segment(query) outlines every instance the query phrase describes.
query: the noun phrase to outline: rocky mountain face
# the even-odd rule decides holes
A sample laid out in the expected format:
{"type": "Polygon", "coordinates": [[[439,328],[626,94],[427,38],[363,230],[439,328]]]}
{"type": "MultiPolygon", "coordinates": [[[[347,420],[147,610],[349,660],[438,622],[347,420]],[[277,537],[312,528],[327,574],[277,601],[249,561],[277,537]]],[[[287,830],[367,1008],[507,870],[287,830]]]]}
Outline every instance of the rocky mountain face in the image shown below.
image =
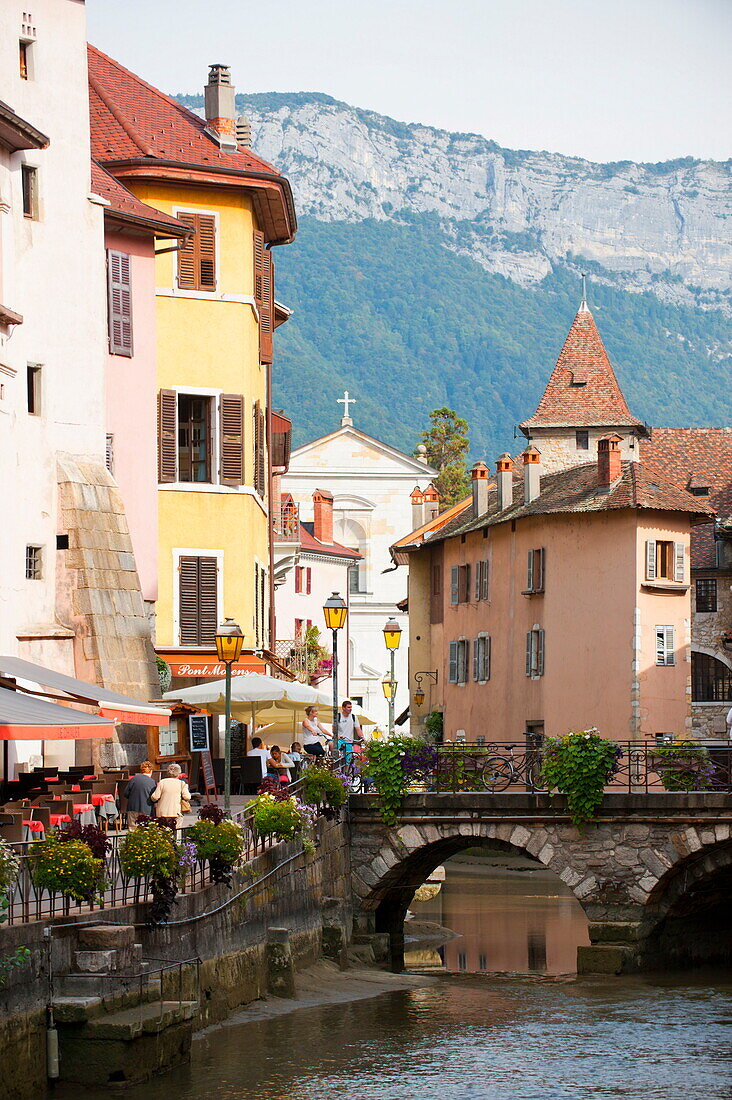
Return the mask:
{"type": "Polygon", "coordinates": [[[701,162],[690,159],[658,164],[599,164],[547,152],[509,151],[478,135],[451,133],[418,124],[407,125],[316,94],[269,94],[236,98],[252,124],[254,149],[291,177],[299,211],[323,221],[391,220],[399,223],[425,214],[438,221],[447,248],[476,260],[485,269],[527,286],[541,282],[558,263],[591,271],[596,278],[630,290],[650,290],[666,302],[728,308],[732,286],[732,163],[701,162]]]}

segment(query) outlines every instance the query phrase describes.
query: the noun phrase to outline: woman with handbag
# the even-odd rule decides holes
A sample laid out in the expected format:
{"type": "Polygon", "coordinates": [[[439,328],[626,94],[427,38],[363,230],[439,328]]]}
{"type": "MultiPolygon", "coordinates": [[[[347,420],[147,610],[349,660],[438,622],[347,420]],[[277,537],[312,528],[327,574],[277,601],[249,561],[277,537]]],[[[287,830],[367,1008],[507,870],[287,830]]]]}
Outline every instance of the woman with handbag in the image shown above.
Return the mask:
{"type": "Polygon", "coordinates": [[[176,763],[170,763],[167,768],[167,776],[159,781],[151,797],[156,804],[156,817],[163,817],[176,818],[179,826],[183,814],[189,812],[191,795],[186,782],[180,779],[182,768],[176,763]]]}

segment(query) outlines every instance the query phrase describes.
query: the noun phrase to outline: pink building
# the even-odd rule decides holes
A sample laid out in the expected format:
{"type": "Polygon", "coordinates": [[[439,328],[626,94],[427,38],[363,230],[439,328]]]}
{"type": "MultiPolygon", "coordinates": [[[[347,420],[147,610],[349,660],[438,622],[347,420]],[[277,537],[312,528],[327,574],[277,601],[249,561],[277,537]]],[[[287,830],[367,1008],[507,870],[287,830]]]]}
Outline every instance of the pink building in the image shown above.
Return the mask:
{"type": "Polygon", "coordinates": [[[107,427],[107,467],[117,482],[124,502],[143,598],[149,605],[157,599],[157,476],[155,243],[157,239],[176,242],[185,238],[190,231],[177,220],[145,204],[95,162],[91,162],[93,192],[105,200],[104,215],[108,312],[108,351],[106,381],[107,427]]]}
{"type": "Polygon", "coordinates": [[[431,672],[424,704],[412,706],[413,730],[431,709],[444,710],[445,736],[452,738],[464,731],[467,740],[521,741],[525,732],[556,735],[593,726],[616,740],[651,738],[662,732],[684,737],[692,733],[691,582],[691,529],[713,519],[713,510],[672,476],[638,461],[648,430],[628,409],[592,317],[583,301],[536,413],[521,425],[530,442],[516,468],[509,454],[500,457],[494,479],[482,462],[472,469],[472,505],[420,528],[392,547],[395,561],[409,563],[410,683],[413,691],[417,674],[431,672]]]}

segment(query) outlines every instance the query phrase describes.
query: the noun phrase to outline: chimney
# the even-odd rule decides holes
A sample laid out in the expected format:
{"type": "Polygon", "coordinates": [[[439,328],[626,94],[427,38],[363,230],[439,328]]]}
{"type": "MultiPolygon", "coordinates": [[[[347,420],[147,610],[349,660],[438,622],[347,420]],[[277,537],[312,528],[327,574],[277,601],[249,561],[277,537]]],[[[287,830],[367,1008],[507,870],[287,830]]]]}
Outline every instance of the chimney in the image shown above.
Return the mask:
{"type": "Polygon", "coordinates": [[[239,115],[236,120],[236,133],[237,145],[248,148],[252,148],[252,133],[250,120],[244,115],[239,115]]]}
{"type": "Polygon", "coordinates": [[[471,471],[472,505],[472,514],[475,519],[484,514],[488,511],[488,498],[489,470],[485,463],[478,461],[474,465],[471,471]]]}
{"type": "Polygon", "coordinates": [[[618,446],[622,441],[622,437],[614,434],[598,440],[598,485],[603,488],[609,488],[622,474],[621,453],[618,446]]]}
{"type": "Polygon", "coordinates": [[[204,89],[205,107],[205,115],[208,131],[221,145],[236,148],[237,142],[237,130],[235,118],[235,90],[231,82],[231,75],[229,67],[221,64],[210,65],[208,82],[204,89]]]}
{"type": "Polygon", "coordinates": [[[314,522],[313,533],[315,538],[322,543],[333,544],[333,495],[325,490],[316,490],[313,494],[314,516],[314,522]]]}
{"type": "Polygon", "coordinates": [[[430,484],[424,492],[423,496],[424,500],[424,522],[428,522],[435,518],[439,513],[440,496],[434,485],[430,484]]]}
{"type": "Polygon", "coordinates": [[[412,510],[412,530],[415,530],[423,525],[424,521],[424,507],[423,509],[424,499],[423,494],[419,486],[415,486],[410,495],[412,510]]]}
{"type": "Polygon", "coordinates": [[[528,504],[536,499],[540,493],[541,461],[541,454],[532,443],[522,454],[522,458],[524,465],[524,503],[528,504]]]}
{"type": "Polygon", "coordinates": [[[505,452],[499,458],[496,465],[497,475],[498,499],[498,505],[499,511],[503,511],[511,507],[513,503],[513,465],[511,457],[509,453],[505,452]]]}

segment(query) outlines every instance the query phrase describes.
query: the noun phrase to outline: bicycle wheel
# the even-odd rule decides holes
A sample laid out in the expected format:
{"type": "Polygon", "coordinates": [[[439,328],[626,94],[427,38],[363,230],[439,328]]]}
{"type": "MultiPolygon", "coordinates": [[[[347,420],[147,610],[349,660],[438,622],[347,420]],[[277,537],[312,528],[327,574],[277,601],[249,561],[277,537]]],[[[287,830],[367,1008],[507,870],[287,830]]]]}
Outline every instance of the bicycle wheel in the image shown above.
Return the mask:
{"type": "Polygon", "coordinates": [[[543,778],[541,772],[541,765],[535,761],[527,765],[525,773],[525,778],[526,788],[529,793],[542,794],[547,793],[548,788],[544,784],[543,778]]]}
{"type": "Polygon", "coordinates": [[[482,771],[482,780],[486,789],[492,793],[498,793],[504,791],[510,784],[514,777],[514,770],[511,761],[507,758],[499,756],[492,756],[487,759],[482,771]]]}

